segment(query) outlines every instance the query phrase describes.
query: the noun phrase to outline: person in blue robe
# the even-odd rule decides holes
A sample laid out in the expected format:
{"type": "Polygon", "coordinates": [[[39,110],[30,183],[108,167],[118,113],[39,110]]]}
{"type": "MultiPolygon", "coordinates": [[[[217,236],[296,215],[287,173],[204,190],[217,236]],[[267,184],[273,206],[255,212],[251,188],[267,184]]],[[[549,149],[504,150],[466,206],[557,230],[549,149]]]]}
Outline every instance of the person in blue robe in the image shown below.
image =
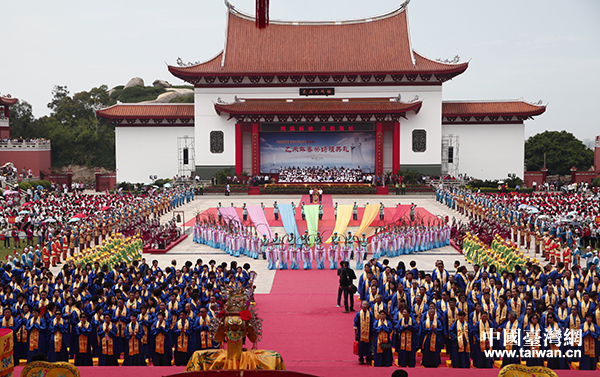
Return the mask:
{"type": "Polygon", "coordinates": [[[416,353],[419,346],[419,326],[415,318],[411,316],[407,308],[403,307],[395,326],[397,336],[395,344],[395,349],[398,355],[398,367],[415,367],[416,363],[416,353]]]}
{"type": "Polygon", "coordinates": [[[441,320],[437,317],[436,308],[432,305],[425,316],[421,321],[421,326],[420,330],[421,336],[421,347],[423,356],[421,362],[422,366],[427,367],[433,367],[437,368],[441,362],[440,354],[444,336],[444,328],[441,320]]]}
{"type": "Polygon", "coordinates": [[[20,358],[20,353],[21,352],[17,353],[17,333],[21,326],[21,321],[18,317],[14,317],[11,309],[8,307],[3,310],[3,315],[2,319],[0,323],[0,328],[6,328],[12,330],[13,334],[13,341],[14,359],[17,363],[20,358]]]}
{"type": "Polygon", "coordinates": [[[151,333],[154,338],[154,343],[157,345],[153,351],[153,366],[171,366],[172,355],[170,333],[170,326],[164,316],[164,312],[160,312],[156,316],[157,318],[151,329],[151,333]]]}
{"type": "Polygon", "coordinates": [[[114,339],[116,338],[117,332],[116,325],[112,323],[111,315],[107,313],[104,316],[104,322],[99,325],[97,331],[98,331],[99,345],[99,366],[118,366],[117,355],[114,348],[114,339]]]}
{"type": "Polygon", "coordinates": [[[48,333],[50,340],[48,346],[48,351],[47,353],[49,362],[55,362],[59,361],[68,362],[68,356],[67,347],[65,341],[65,335],[68,331],[69,324],[62,318],[62,314],[60,310],[56,309],[54,318],[50,318],[47,322],[48,326],[48,333]]]}
{"type": "Polygon", "coordinates": [[[536,343],[543,343],[544,335],[544,329],[539,322],[539,315],[534,312],[529,320],[529,324],[524,327],[523,349],[526,357],[523,358],[527,366],[544,366],[544,357],[537,352],[543,349],[542,347],[536,343]]]}
{"type": "Polygon", "coordinates": [[[80,366],[93,366],[92,357],[93,357],[92,350],[92,340],[91,342],[92,327],[91,323],[87,321],[87,317],[83,312],[80,316],[80,322],[76,326],[75,331],[76,337],[72,341],[72,345],[75,349],[75,365],[80,366]]]}
{"type": "Polygon", "coordinates": [[[597,366],[598,355],[600,351],[600,342],[598,341],[600,337],[600,327],[593,323],[593,313],[586,313],[585,322],[581,324],[582,337],[582,341],[580,346],[581,354],[579,365],[579,370],[596,370],[597,366]]]}
{"type": "Polygon", "coordinates": [[[503,327],[501,334],[500,344],[505,351],[515,351],[513,356],[511,356],[507,353],[502,358],[502,367],[512,364],[516,364],[520,365],[521,361],[519,351],[522,341],[523,332],[519,320],[519,314],[513,310],[508,313],[508,318],[503,327]]]}
{"type": "Polygon", "coordinates": [[[375,319],[373,326],[374,348],[374,366],[388,367],[392,365],[393,361],[393,355],[391,347],[392,345],[392,334],[394,329],[392,321],[387,318],[385,309],[379,312],[379,319],[375,319]]]}
{"type": "Polygon", "coordinates": [[[546,336],[543,340],[544,348],[553,354],[546,357],[547,363],[547,367],[553,370],[566,370],[570,369],[565,358],[563,356],[566,351],[562,337],[564,333],[563,326],[558,321],[554,313],[549,313],[546,315],[545,332],[546,336]]]}
{"type": "Polygon", "coordinates": [[[491,322],[488,319],[488,313],[482,310],[480,320],[472,327],[471,332],[474,338],[473,351],[473,363],[476,368],[493,368],[493,357],[485,357],[485,350],[491,350],[493,341],[491,338],[493,326],[491,322]]]}
{"type": "Polygon", "coordinates": [[[137,320],[137,316],[133,311],[130,315],[130,323],[126,326],[124,335],[125,341],[125,357],[123,365],[132,366],[145,366],[146,364],[141,348],[141,340],[144,336],[144,330],[141,324],[137,320]]]}
{"type": "Polygon", "coordinates": [[[458,320],[451,325],[449,332],[450,339],[452,340],[453,344],[451,348],[451,356],[452,368],[470,368],[470,342],[469,338],[470,330],[470,326],[466,318],[466,313],[463,311],[459,311],[458,316],[458,320]]]}
{"type": "Polygon", "coordinates": [[[45,335],[46,331],[46,324],[43,318],[39,314],[39,309],[33,308],[31,317],[24,325],[28,337],[27,342],[27,358],[28,362],[31,362],[31,358],[38,353],[46,353],[46,339],[45,335]]]}

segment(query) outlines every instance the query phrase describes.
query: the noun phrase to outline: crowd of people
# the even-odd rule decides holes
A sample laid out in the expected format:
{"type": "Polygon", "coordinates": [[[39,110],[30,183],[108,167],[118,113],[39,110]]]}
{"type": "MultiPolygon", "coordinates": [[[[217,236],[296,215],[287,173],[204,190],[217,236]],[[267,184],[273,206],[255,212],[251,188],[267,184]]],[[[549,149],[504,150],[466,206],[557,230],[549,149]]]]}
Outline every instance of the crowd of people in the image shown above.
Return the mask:
{"type": "Polygon", "coordinates": [[[348,183],[354,183],[363,182],[364,176],[360,167],[354,168],[335,167],[331,168],[323,166],[317,166],[313,167],[280,167],[278,174],[278,182],[283,183],[309,183],[313,182],[348,183]]]}
{"type": "MultiPolygon", "coordinates": [[[[446,270],[442,261],[437,261],[432,274],[419,270],[413,260],[408,270],[402,261],[394,269],[385,259],[381,265],[375,258],[365,265],[357,289],[362,304],[354,319],[355,349],[360,364],[366,363],[378,366],[392,366],[396,351],[399,367],[415,367],[419,350],[421,356],[420,365],[427,367],[439,367],[443,348],[453,368],[492,368],[495,360],[503,366],[525,361],[528,366],[543,366],[545,359],[550,369],[567,369],[576,361],[580,370],[595,370],[598,359],[600,328],[600,275],[594,270],[567,269],[561,261],[555,266],[547,264],[542,272],[540,265],[529,262],[515,265],[512,273],[506,269],[498,270],[483,257],[480,264],[474,264],[472,272],[456,260],[454,272],[446,270]]],[[[341,290],[347,290],[354,284],[347,277],[347,268],[339,273],[341,290]]]]}
{"type": "MultiPolygon", "coordinates": [[[[311,269],[316,261],[316,269],[325,269],[325,261],[328,261],[330,270],[338,269],[338,262],[355,260],[357,269],[361,269],[369,249],[376,259],[384,256],[393,257],[450,245],[450,227],[444,223],[426,224],[417,222],[415,216],[415,204],[410,209],[410,222],[391,224],[376,230],[374,234],[368,237],[366,233],[352,235],[350,231],[345,234],[332,233],[330,238],[321,231],[310,235],[307,230],[302,234],[289,233],[280,236],[277,232],[271,238],[264,234],[260,237],[254,227],[224,221],[220,212],[216,218],[198,217],[193,229],[193,241],[205,245],[222,250],[235,257],[243,255],[255,259],[261,258],[268,260],[268,269],[288,269],[288,262],[290,269],[311,269]]],[[[353,219],[357,220],[358,206],[355,201],[353,209],[353,219]]],[[[278,205],[275,201],[274,206],[275,221],[278,219],[278,205]]],[[[380,203],[380,219],[384,219],[384,205],[380,203]]],[[[305,219],[304,202],[300,206],[302,218],[305,219]]],[[[245,206],[241,209],[246,222],[247,220],[247,210],[245,206]]],[[[319,214],[321,219],[324,207],[319,203],[319,214]]],[[[337,202],[333,210],[337,219],[337,202]]],[[[291,206],[295,212],[295,206],[292,201],[291,206]]]]}
{"type": "Polygon", "coordinates": [[[207,265],[200,258],[194,263],[187,261],[180,269],[174,259],[169,266],[160,266],[156,260],[149,266],[141,255],[141,238],[115,235],[99,250],[82,253],[68,259],[59,273],[55,275],[38,261],[31,267],[16,261],[0,267],[0,298],[3,316],[0,327],[13,329],[15,360],[25,359],[29,361],[38,353],[46,354],[49,362],[74,360],[75,365],[91,366],[95,357],[99,365],[118,366],[120,358],[123,365],[186,365],[191,354],[196,350],[220,347],[210,335],[211,322],[223,308],[223,290],[227,287],[244,287],[253,282],[249,264],[239,267],[233,261],[229,267],[225,262],[219,265],[212,259],[207,265]]]}
{"type": "Polygon", "coordinates": [[[488,247],[494,239],[490,234],[498,234],[505,239],[511,239],[514,244],[534,253],[534,258],[538,256],[553,263],[563,262],[568,266],[585,266],[596,257],[600,243],[600,194],[558,193],[514,194],[481,194],[459,189],[449,190],[437,190],[436,196],[438,200],[469,218],[471,222],[455,232],[459,237],[463,237],[466,227],[470,229],[488,247]],[[582,258],[587,259],[582,264],[582,258]]]}
{"type": "Polygon", "coordinates": [[[0,214],[0,222],[2,229],[0,236],[5,248],[11,248],[11,241],[19,260],[28,259],[30,254],[41,254],[41,260],[47,267],[55,265],[78,252],[97,247],[113,233],[120,233],[129,236],[141,233],[145,246],[154,247],[160,245],[164,246],[181,236],[180,230],[173,221],[160,225],[157,221],[158,217],[181,205],[194,199],[193,190],[186,187],[179,187],[164,191],[155,191],[143,196],[122,195],[121,193],[112,195],[91,195],[83,194],[78,191],[66,195],[41,188],[29,189],[25,194],[25,203],[20,193],[5,196],[5,205],[0,214]]]}

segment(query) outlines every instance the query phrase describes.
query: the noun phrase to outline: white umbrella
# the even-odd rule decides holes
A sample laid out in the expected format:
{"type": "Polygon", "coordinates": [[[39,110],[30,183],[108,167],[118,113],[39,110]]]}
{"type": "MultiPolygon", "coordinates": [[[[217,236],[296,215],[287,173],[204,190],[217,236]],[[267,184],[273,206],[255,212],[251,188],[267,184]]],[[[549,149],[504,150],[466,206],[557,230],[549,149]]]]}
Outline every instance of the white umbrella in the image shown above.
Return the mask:
{"type": "Polygon", "coordinates": [[[70,223],[75,222],[81,221],[81,218],[75,217],[71,218],[69,221],[70,223]]]}

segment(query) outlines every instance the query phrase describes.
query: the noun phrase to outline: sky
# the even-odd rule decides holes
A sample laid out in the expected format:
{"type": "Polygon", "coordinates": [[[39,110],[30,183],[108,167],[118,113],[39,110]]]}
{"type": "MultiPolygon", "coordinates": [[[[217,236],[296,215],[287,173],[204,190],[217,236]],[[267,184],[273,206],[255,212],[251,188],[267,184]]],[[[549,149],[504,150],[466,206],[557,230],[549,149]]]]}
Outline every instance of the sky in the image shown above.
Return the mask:
{"type": "MultiPolygon", "coordinates": [[[[515,0],[493,1],[471,0],[412,0],[408,8],[413,49],[430,58],[451,58],[458,54],[462,61],[471,61],[468,70],[443,86],[443,99],[448,100],[473,100],[522,99],[532,102],[543,101],[548,107],[546,113],[526,123],[526,137],[548,130],[567,130],[582,140],[595,138],[600,131],[595,109],[600,102],[600,1],[594,0],[515,0]]],[[[72,94],[105,84],[110,88],[126,84],[132,77],[142,77],[148,86],[156,79],[164,79],[175,85],[184,83],[167,72],[167,64],[174,64],[179,56],[185,61],[205,61],[217,55],[224,45],[226,8],[223,0],[83,0],[30,1],[7,1],[2,3],[4,44],[0,65],[0,93],[23,99],[32,105],[35,117],[47,115],[53,85],[66,85],[72,94]]],[[[403,0],[270,0],[270,18],[289,20],[338,20],[367,17],[385,13],[398,7],[403,0]]],[[[255,0],[231,0],[232,4],[241,11],[254,14],[255,0]]]]}

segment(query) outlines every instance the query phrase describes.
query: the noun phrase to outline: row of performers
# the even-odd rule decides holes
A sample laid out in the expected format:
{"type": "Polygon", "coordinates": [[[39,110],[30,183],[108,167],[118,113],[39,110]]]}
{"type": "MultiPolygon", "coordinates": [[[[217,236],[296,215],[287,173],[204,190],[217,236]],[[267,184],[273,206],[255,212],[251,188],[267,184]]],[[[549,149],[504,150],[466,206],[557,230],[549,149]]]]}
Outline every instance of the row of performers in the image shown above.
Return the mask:
{"type": "MultiPolygon", "coordinates": [[[[167,309],[150,313],[147,305],[142,305],[140,314],[123,306],[105,312],[99,305],[93,316],[78,310],[70,315],[77,318],[76,322],[64,317],[64,313],[58,309],[34,308],[29,312],[17,317],[13,316],[10,308],[5,308],[0,327],[13,330],[15,359],[25,359],[29,362],[36,353],[46,353],[49,362],[74,360],[76,366],[93,366],[93,358],[98,357],[98,366],[119,366],[118,360],[123,356],[123,365],[135,366],[152,364],[158,366],[180,365],[186,365],[193,352],[197,350],[217,348],[221,346],[213,341],[210,332],[211,322],[216,315],[216,311],[202,306],[197,312],[191,310],[171,311],[167,309]]],[[[216,304],[212,306],[218,310],[216,304]]]]}
{"type": "Polygon", "coordinates": [[[425,367],[438,367],[441,363],[441,350],[445,347],[453,368],[470,368],[472,364],[477,368],[492,368],[495,360],[502,359],[502,366],[524,362],[529,366],[544,366],[544,359],[550,369],[568,369],[571,361],[579,361],[579,370],[595,370],[600,348],[600,325],[594,323],[592,314],[588,313],[583,321],[579,320],[573,326],[562,326],[553,312],[545,315],[545,323],[541,323],[539,314],[533,312],[525,323],[514,311],[501,312],[505,320],[496,320],[498,315],[481,311],[481,305],[477,304],[477,310],[469,315],[457,307],[455,298],[451,298],[446,312],[440,312],[432,302],[428,307],[422,302],[411,309],[405,305],[390,314],[381,302],[370,305],[364,300],[354,320],[355,346],[360,364],[373,361],[374,366],[392,366],[395,351],[398,355],[398,367],[415,367],[417,351],[421,351],[422,356],[421,365],[425,367]]]}
{"type": "Polygon", "coordinates": [[[391,230],[376,232],[369,240],[364,232],[360,237],[349,232],[346,237],[335,232],[331,238],[331,246],[326,249],[324,243],[324,239],[320,232],[315,235],[309,235],[307,230],[297,239],[293,232],[280,238],[277,232],[272,239],[265,234],[260,239],[256,233],[231,230],[204,223],[194,227],[193,238],[194,242],[207,245],[213,248],[219,248],[233,256],[245,255],[255,259],[262,257],[268,260],[270,269],[287,269],[288,260],[292,269],[300,269],[300,261],[305,269],[311,269],[313,261],[317,261],[317,269],[325,269],[325,258],[329,261],[330,269],[337,269],[337,262],[348,261],[354,258],[354,252],[357,252],[356,269],[363,269],[363,261],[370,246],[374,258],[379,258],[384,256],[393,257],[431,249],[449,245],[450,234],[448,226],[440,227],[436,226],[406,229],[398,228],[391,230]]]}

